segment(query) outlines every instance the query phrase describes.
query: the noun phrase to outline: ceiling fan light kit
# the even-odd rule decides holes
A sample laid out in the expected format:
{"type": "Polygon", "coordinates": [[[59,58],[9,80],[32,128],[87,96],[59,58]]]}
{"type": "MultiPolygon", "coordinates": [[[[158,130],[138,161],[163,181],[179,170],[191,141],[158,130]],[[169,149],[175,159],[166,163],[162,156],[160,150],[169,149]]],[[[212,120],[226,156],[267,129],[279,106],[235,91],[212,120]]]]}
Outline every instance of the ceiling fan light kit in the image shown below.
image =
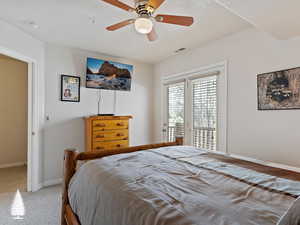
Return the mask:
{"type": "Polygon", "coordinates": [[[139,33],[143,34],[147,34],[151,32],[153,28],[153,23],[150,18],[142,17],[140,17],[136,19],[134,23],[136,31],[139,33]]]}
{"type": "Polygon", "coordinates": [[[157,35],[155,31],[153,22],[152,17],[156,22],[165,23],[178,25],[185,26],[190,26],[194,23],[193,17],[179,16],[161,14],[156,16],[152,16],[155,12],[166,0],[135,0],[135,8],[129,6],[125,4],[118,0],[101,0],[121,9],[131,12],[134,11],[137,13],[137,18],[133,19],[126,20],[108,27],[106,29],[110,31],[114,31],[121,28],[133,23],[137,32],[143,34],[147,35],[149,41],[154,41],[157,39],[157,35]]]}

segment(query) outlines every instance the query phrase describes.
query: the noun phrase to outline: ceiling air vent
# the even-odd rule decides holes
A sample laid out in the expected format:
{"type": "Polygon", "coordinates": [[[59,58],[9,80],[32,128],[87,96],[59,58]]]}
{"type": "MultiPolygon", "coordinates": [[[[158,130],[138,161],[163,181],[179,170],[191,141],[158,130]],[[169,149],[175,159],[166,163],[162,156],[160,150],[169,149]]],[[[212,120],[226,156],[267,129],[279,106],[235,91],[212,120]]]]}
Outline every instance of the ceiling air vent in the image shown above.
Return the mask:
{"type": "Polygon", "coordinates": [[[185,48],[180,48],[176,50],[175,53],[178,53],[183,51],[187,49],[185,48]]]}

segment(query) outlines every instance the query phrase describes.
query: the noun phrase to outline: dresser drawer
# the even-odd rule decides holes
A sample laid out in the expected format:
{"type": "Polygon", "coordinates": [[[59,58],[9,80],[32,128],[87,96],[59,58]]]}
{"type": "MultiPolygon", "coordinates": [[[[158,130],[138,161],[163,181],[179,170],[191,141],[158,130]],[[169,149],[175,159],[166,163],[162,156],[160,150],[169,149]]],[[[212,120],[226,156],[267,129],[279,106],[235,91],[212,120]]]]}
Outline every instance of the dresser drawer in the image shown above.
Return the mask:
{"type": "Polygon", "coordinates": [[[120,141],[103,142],[94,142],[93,145],[93,150],[97,151],[98,150],[104,150],[113,149],[124,148],[129,146],[129,144],[128,140],[118,140],[120,141]]]}
{"type": "Polygon", "coordinates": [[[94,120],[92,124],[93,131],[94,131],[101,130],[99,131],[108,130],[123,129],[127,129],[128,127],[128,120],[94,120]]]}
{"type": "Polygon", "coordinates": [[[123,140],[128,139],[128,130],[124,129],[123,130],[119,130],[103,131],[94,131],[93,134],[93,141],[95,142],[104,141],[119,140],[123,140]]]}

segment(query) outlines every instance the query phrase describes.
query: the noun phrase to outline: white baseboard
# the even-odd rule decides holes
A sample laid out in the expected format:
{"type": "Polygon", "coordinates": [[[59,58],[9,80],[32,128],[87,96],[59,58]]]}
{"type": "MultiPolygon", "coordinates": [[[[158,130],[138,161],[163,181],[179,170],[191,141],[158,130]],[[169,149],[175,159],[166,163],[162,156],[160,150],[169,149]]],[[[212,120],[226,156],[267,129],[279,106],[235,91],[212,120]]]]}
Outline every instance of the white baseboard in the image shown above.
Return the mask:
{"type": "Polygon", "coordinates": [[[42,186],[45,187],[56,185],[61,184],[63,180],[62,178],[58,178],[60,179],[55,179],[44,181],[42,186]]]}
{"type": "Polygon", "coordinates": [[[37,188],[36,186],[35,190],[32,190],[32,192],[34,192],[38,191],[43,188],[43,184],[42,183],[38,183],[37,188]]]}
{"type": "Polygon", "coordinates": [[[27,165],[27,162],[15,162],[17,163],[4,164],[0,165],[0,168],[6,168],[15,167],[27,165]]]}

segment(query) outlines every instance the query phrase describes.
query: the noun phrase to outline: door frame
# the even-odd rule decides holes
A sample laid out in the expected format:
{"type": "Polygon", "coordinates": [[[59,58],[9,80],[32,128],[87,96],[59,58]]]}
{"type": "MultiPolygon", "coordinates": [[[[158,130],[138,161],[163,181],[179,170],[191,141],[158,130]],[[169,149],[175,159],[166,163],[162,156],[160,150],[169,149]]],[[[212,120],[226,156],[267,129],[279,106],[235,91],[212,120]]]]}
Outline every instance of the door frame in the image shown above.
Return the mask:
{"type": "MultiPolygon", "coordinates": [[[[218,123],[217,127],[218,131],[217,140],[217,151],[228,153],[228,138],[227,134],[228,112],[227,106],[228,92],[228,81],[227,77],[228,71],[227,67],[228,63],[227,60],[221,62],[205,66],[186,72],[170,75],[164,76],[161,80],[162,99],[161,116],[162,119],[161,124],[161,129],[167,119],[167,106],[166,85],[182,81],[185,81],[185,131],[189,140],[184,140],[184,144],[191,144],[191,125],[188,120],[191,120],[192,116],[192,110],[186,106],[190,105],[192,100],[190,91],[188,91],[188,87],[190,87],[192,80],[203,77],[210,75],[208,74],[219,72],[218,78],[217,89],[217,100],[218,104],[217,109],[218,123]]],[[[161,139],[163,140],[164,136],[163,132],[161,132],[161,139]]]]}
{"type": "Polygon", "coordinates": [[[27,63],[28,67],[28,72],[27,76],[28,78],[27,89],[28,93],[27,106],[27,164],[27,192],[36,191],[41,188],[39,182],[39,171],[40,164],[38,147],[39,145],[38,132],[39,121],[40,117],[38,107],[39,98],[38,97],[38,63],[33,59],[17,52],[0,46],[0,54],[2,54],[19,60],[27,63]]]}

